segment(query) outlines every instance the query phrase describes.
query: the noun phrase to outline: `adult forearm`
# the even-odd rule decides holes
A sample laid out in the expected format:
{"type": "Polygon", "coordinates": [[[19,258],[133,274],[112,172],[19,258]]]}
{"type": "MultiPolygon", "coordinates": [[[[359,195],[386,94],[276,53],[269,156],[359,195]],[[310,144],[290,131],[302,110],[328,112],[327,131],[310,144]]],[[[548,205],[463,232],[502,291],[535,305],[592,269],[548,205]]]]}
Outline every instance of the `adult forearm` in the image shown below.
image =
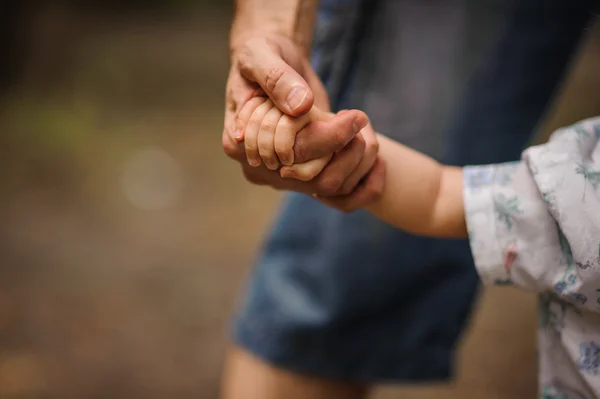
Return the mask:
{"type": "Polygon", "coordinates": [[[319,0],[237,0],[234,21],[232,27],[230,41],[230,48],[235,48],[248,37],[256,32],[280,34],[293,40],[308,55],[311,43],[317,8],[319,0]]]}

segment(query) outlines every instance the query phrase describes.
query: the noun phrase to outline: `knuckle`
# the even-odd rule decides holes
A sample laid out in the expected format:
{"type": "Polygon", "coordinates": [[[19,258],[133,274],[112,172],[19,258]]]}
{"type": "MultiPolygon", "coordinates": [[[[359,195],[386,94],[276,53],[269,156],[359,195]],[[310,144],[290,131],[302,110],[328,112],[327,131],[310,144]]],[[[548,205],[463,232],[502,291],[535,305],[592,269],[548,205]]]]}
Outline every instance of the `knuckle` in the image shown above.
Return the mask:
{"type": "Polygon", "coordinates": [[[237,112],[238,106],[238,104],[234,97],[234,95],[233,91],[230,87],[227,91],[226,100],[226,110],[227,110],[233,113],[237,112]]]}
{"type": "Polygon", "coordinates": [[[265,87],[267,91],[271,92],[274,90],[278,83],[281,79],[285,72],[285,69],[277,67],[274,67],[269,70],[266,76],[265,81],[265,87]]]}
{"type": "Polygon", "coordinates": [[[274,132],[277,126],[277,121],[275,121],[271,119],[266,119],[268,120],[264,120],[261,126],[261,129],[271,133],[274,132]]]}
{"type": "Polygon", "coordinates": [[[235,55],[237,67],[242,72],[248,71],[251,67],[252,49],[249,42],[240,46],[237,50],[235,55]]]}
{"type": "Polygon", "coordinates": [[[238,146],[234,143],[232,141],[228,136],[227,132],[224,132],[223,135],[222,140],[222,144],[224,152],[227,156],[231,158],[235,158],[238,154],[238,146]]]}
{"type": "Polygon", "coordinates": [[[242,115],[243,114],[238,114],[235,118],[235,127],[238,128],[243,128],[246,122],[242,115]]]}

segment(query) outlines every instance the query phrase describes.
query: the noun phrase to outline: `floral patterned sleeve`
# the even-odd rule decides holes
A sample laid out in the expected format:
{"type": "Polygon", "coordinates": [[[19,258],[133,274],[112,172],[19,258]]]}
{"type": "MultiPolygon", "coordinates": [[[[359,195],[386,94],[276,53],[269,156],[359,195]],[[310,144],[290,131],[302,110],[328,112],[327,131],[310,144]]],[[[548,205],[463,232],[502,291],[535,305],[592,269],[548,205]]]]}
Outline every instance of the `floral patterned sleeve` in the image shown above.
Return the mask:
{"type": "Polygon", "coordinates": [[[521,162],[483,166],[467,167],[464,171],[464,188],[465,210],[472,251],[478,271],[483,281],[490,284],[515,284],[528,290],[541,293],[551,291],[579,307],[600,311],[600,148],[600,118],[586,120],[555,132],[548,143],[525,150],[521,162]]]}

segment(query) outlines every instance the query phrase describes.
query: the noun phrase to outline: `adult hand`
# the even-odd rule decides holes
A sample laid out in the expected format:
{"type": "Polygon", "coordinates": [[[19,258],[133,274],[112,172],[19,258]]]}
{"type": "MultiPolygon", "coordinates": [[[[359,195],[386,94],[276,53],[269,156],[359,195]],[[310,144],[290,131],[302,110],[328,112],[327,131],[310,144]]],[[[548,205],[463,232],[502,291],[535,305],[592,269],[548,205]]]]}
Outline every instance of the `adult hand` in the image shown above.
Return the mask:
{"type": "Polygon", "coordinates": [[[291,40],[279,35],[272,34],[252,37],[231,50],[231,60],[232,64],[226,88],[225,128],[224,133],[235,139],[235,117],[237,113],[247,101],[254,97],[266,94],[281,111],[291,116],[299,116],[308,112],[314,103],[315,96],[313,90],[317,93],[318,105],[324,109],[329,109],[326,93],[320,81],[299,49],[291,40]]]}
{"type": "MultiPolygon", "coordinates": [[[[350,212],[366,205],[377,198],[382,194],[385,180],[385,165],[378,157],[378,144],[375,133],[369,123],[348,145],[344,146],[341,141],[337,143],[329,137],[330,141],[325,140],[326,135],[312,134],[304,130],[299,132],[296,140],[295,157],[302,162],[306,159],[312,159],[315,155],[322,156],[320,152],[325,148],[336,153],[333,158],[325,168],[314,177],[314,171],[304,167],[305,164],[296,164],[289,168],[294,174],[293,178],[282,179],[276,171],[271,171],[263,165],[256,168],[251,166],[246,162],[242,162],[242,169],[247,180],[255,184],[266,185],[283,190],[289,190],[313,195],[326,204],[345,212],[350,212]]],[[[346,118],[346,124],[352,116],[351,112],[339,114],[342,121],[346,118]]]]}
{"type": "Polygon", "coordinates": [[[232,50],[232,66],[227,85],[225,127],[223,134],[223,146],[227,155],[241,163],[246,177],[250,182],[257,184],[267,184],[277,189],[291,190],[328,197],[352,194],[348,199],[349,209],[361,200],[366,201],[378,195],[382,189],[376,185],[377,179],[366,179],[360,196],[355,195],[357,186],[369,172],[375,163],[377,151],[377,142],[371,128],[364,129],[368,123],[366,116],[357,110],[340,113],[330,120],[312,123],[298,134],[294,150],[296,163],[301,163],[328,155],[335,154],[326,168],[315,177],[315,172],[297,165],[288,176],[303,180],[311,180],[306,182],[281,178],[277,171],[271,171],[263,167],[255,168],[248,165],[243,145],[236,141],[235,122],[236,114],[246,101],[256,96],[267,94],[282,111],[294,117],[307,113],[315,102],[322,109],[329,109],[326,93],[320,81],[299,49],[288,39],[281,36],[255,36],[232,50]]]}

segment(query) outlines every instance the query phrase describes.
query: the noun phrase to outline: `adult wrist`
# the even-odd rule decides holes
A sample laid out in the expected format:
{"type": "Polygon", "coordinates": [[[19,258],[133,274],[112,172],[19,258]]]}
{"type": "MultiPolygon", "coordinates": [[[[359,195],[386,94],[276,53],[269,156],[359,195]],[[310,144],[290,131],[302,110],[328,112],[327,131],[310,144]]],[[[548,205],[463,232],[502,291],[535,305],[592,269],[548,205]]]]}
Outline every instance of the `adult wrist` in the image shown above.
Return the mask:
{"type": "Polygon", "coordinates": [[[234,37],[233,32],[229,45],[229,51],[230,57],[232,57],[251,40],[258,38],[265,39],[277,47],[277,42],[286,41],[295,46],[297,45],[291,37],[285,33],[283,29],[279,29],[276,27],[260,27],[262,28],[246,29],[242,32],[238,33],[234,37]]]}
{"type": "Polygon", "coordinates": [[[316,12],[319,0],[272,0],[260,6],[251,1],[238,1],[238,7],[234,21],[232,25],[230,39],[230,50],[234,50],[251,37],[258,36],[278,36],[289,40],[300,48],[307,57],[309,54],[316,17],[316,12]]]}

